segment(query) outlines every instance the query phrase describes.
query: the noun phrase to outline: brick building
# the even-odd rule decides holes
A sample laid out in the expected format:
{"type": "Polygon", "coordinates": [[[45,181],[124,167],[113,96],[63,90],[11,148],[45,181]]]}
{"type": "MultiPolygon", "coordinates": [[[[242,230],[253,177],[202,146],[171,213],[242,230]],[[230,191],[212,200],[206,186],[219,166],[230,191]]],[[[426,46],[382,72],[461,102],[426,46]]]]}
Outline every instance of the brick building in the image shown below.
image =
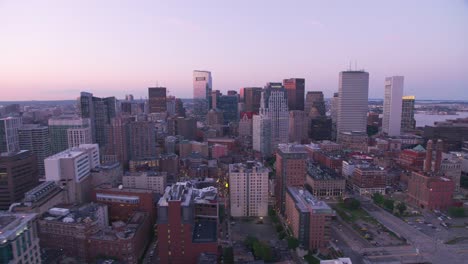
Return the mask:
{"type": "Polygon", "coordinates": [[[418,172],[413,172],[408,180],[408,202],[422,208],[431,210],[438,209],[446,209],[452,205],[453,201],[452,197],[455,189],[455,183],[451,180],[447,178],[437,176],[433,174],[418,172]]]}
{"type": "Polygon", "coordinates": [[[326,168],[322,168],[311,162],[307,162],[307,170],[306,183],[307,187],[315,197],[321,198],[330,197],[342,197],[344,193],[346,185],[346,180],[334,171],[326,168]]]}
{"type": "Polygon", "coordinates": [[[355,169],[351,180],[354,191],[355,191],[361,195],[368,194],[370,195],[374,193],[378,193],[385,194],[386,180],[386,176],[387,172],[382,168],[374,165],[371,165],[366,167],[359,167],[355,169]]]}

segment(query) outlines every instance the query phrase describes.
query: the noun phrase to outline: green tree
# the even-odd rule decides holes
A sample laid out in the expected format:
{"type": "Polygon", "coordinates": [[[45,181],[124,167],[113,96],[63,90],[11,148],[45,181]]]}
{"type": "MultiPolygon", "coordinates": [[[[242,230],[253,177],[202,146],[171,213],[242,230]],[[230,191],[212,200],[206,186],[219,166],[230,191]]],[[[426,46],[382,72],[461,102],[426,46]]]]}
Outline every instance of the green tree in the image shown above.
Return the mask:
{"type": "Polygon", "coordinates": [[[234,259],[233,248],[231,247],[226,247],[228,248],[224,248],[223,253],[223,257],[224,263],[230,264],[234,263],[234,259]]]}
{"type": "Polygon", "coordinates": [[[315,257],[312,253],[312,252],[309,251],[307,255],[304,256],[304,259],[308,262],[306,263],[313,264],[320,264],[320,260],[315,257]]]}
{"type": "Polygon", "coordinates": [[[400,215],[404,215],[402,214],[407,210],[407,206],[402,202],[400,202],[399,204],[398,202],[397,209],[400,214],[400,215]]]}
{"type": "Polygon", "coordinates": [[[394,200],[390,199],[385,199],[383,205],[385,208],[392,212],[393,212],[394,208],[394,200]]]}
{"type": "Polygon", "coordinates": [[[300,244],[298,239],[294,237],[290,236],[287,238],[288,248],[291,249],[296,249],[299,245],[300,244]]]}
{"type": "Polygon", "coordinates": [[[255,243],[259,241],[258,240],[256,237],[252,236],[251,237],[250,235],[246,237],[244,241],[244,245],[248,248],[252,250],[255,243]]]}
{"type": "Polygon", "coordinates": [[[357,200],[353,198],[349,198],[344,201],[344,203],[345,207],[350,210],[356,210],[360,208],[360,201],[357,200]]]}
{"type": "Polygon", "coordinates": [[[465,209],[462,207],[450,207],[448,211],[450,216],[455,217],[464,217],[465,215],[465,209]]]}
{"type": "Polygon", "coordinates": [[[372,198],[375,204],[382,205],[385,199],[383,195],[379,193],[374,193],[372,196],[372,198]]]}

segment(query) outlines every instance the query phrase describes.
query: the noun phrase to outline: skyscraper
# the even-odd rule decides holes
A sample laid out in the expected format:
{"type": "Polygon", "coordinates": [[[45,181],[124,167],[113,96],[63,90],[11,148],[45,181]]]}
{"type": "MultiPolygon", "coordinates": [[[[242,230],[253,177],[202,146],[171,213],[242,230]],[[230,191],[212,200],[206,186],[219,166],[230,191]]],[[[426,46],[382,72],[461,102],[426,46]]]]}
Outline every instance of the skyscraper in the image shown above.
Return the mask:
{"type": "Polygon", "coordinates": [[[271,120],[268,115],[260,113],[259,115],[253,115],[252,136],[252,140],[253,150],[260,152],[264,156],[269,156],[272,154],[271,145],[272,147],[271,138],[271,120]]]}
{"type": "Polygon", "coordinates": [[[305,107],[305,112],[309,117],[314,118],[320,116],[325,116],[326,114],[326,110],[323,92],[321,91],[309,91],[306,96],[305,107]]]}
{"type": "Polygon", "coordinates": [[[195,70],[193,73],[193,93],[195,113],[196,115],[205,116],[207,112],[211,107],[211,103],[212,79],[211,72],[207,71],[202,71],[195,70]]]}
{"type": "Polygon", "coordinates": [[[217,107],[217,108],[221,110],[223,112],[223,116],[225,124],[227,124],[233,122],[238,122],[239,118],[238,105],[238,96],[236,95],[222,95],[218,98],[217,107]]]}
{"type": "Polygon", "coordinates": [[[334,93],[332,98],[331,99],[330,111],[331,113],[331,124],[332,122],[331,129],[332,133],[331,134],[331,138],[334,140],[336,140],[337,128],[338,112],[339,100],[339,96],[337,91],[336,93],[334,93]]]}
{"type": "Polygon", "coordinates": [[[389,136],[399,136],[401,128],[402,108],[402,100],[403,92],[404,76],[394,76],[392,77],[387,77],[385,81],[385,85],[384,102],[383,112],[382,131],[389,136]]]}
{"type": "Polygon", "coordinates": [[[18,135],[18,129],[22,126],[22,121],[20,117],[9,117],[0,119],[0,153],[8,152],[9,153],[15,152],[20,150],[19,140],[18,135]]]}
{"type": "Polygon", "coordinates": [[[89,118],[79,118],[75,116],[67,116],[63,115],[55,118],[48,119],[50,141],[51,143],[51,154],[55,154],[65,150],[72,147],[77,146],[76,143],[83,144],[87,144],[92,143],[91,128],[91,122],[89,118]]]}
{"type": "Polygon", "coordinates": [[[308,137],[308,127],[309,119],[304,111],[298,110],[293,110],[289,112],[289,140],[290,142],[294,142],[301,143],[306,141],[308,137]]]}
{"type": "Polygon", "coordinates": [[[251,112],[258,113],[260,108],[260,102],[261,98],[262,88],[258,87],[245,87],[247,88],[243,88],[243,95],[245,106],[245,111],[247,112],[251,112]]]}
{"type": "Polygon", "coordinates": [[[136,121],[128,124],[129,130],[128,134],[129,138],[129,149],[130,159],[134,160],[135,159],[152,158],[156,156],[156,135],[155,126],[153,122],[143,121],[136,121]]]}
{"type": "Polygon", "coordinates": [[[281,83],[268,83],[262,93],[261,105],[260,110],[260,116],[266,116],[270,119],[271,125],[271,151],[276,150],[277,145],[283,143],[288,143],[289,139],[289,113],[287,103],[287,91],[283,88],[281,83]]]}
{"type": "Polygon", "coordinates": [[[416,122],[414,118],[414,116],[415,96],[403,96],[402,99],[402,109],[401,126],[401,130],[404,131],[409,131],[414,130],[416,126],[416,122]]]}
{"type": "Polygon", "coordinates": [[[20,149],[25,150],[29,150],[36,155],[37,159],[37,163],[38,172],[39,176],[45,176],[44,159],[51,155],[50,142],[49,134],[47,126],[41,126],[37,124],[27,124],[29,125],[24,125],[18,130],[19,140],[20,149]]]}
{"type": "Polygon", "coordinates": [[[166,88],[164,87],[150,87],[149,89],[148,87],[149,101],[149,113],[155,113],[166,112],[167,109],[166,104],[166,88]]]}
{"type": "Polygon", "coordinates": [[[362,71],[353,71],[348,71],[340,72],[339,81],[338,107],[337,118],[337,138],[340,139],[340,133],[354,131],[365,132],[367,129],[368,96],[369,88],[369,73],[362,71]]]}
{"type": "Polygon", "coordinates": [[[291,78],[289,79],[284,79],[283,81],[283,85],[286,90],[287,90],[288,98],[288,109],[291,110],[300,110],[304,111],[304,107],[305,85],[305,79],[299,78],[291,78]]]}

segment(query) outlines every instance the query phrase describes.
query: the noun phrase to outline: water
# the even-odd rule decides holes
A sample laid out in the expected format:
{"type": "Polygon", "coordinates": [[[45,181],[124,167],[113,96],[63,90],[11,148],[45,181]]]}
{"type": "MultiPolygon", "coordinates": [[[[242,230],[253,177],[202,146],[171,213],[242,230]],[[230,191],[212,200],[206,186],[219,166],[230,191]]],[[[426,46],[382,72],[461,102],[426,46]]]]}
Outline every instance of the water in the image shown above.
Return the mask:
{"type": "Polygon", "coordinates": [[[421,113],[417,113],[414,115],[416,122],[416,127],[419,127],[430,126],[434,125],[434,122],[444,121],[450,119],[464,118],[468,117],[468,112],[457,112],[458,115],[432,115],[421,113]]]}

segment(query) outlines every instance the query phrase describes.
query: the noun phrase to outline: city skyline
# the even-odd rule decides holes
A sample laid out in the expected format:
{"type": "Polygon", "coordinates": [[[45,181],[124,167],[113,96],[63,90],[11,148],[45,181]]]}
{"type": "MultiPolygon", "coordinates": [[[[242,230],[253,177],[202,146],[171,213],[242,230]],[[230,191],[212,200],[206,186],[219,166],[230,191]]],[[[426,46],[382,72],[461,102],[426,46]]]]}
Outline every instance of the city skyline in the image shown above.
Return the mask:
{"type": "Polygon", "coordinates": [[[22,3],[17,1],[1,1],[0,6],[0,34],[8,37],[8,41],[0,43],[0,61],[2,100],[52,100],[75,99],[80,91],[88,91],[101,97],[114,95],[119,98],[132,93],[136,98],[147,97],[147,87],[162,86],[168,88],[168,94],[183,98],[192,98],[192,70],[207,70],[213,73],[213,90],[238,90],[242,87],[257,87],[287,78],[306,78],[306,91],[324,91],[325,97],[330,98],[338,89],[338,73],[355,65],[370,73],[369,98],[383,98],[385,76],[402,75],[406,77],[405,92],[419,99],[468,99],[468,95],[462,93],[468,86],[468,49],[466,45],[468,38],[468,1],[445,1],[393,1],[384,3],[372,1],[340,2],[299,1],[287,6],[275,1],[221,3],[213,1],[181,4],[177,1],[167,3],[148,1],[139,2],[89,1],[69,2],[55,1],[22,3]]]}

